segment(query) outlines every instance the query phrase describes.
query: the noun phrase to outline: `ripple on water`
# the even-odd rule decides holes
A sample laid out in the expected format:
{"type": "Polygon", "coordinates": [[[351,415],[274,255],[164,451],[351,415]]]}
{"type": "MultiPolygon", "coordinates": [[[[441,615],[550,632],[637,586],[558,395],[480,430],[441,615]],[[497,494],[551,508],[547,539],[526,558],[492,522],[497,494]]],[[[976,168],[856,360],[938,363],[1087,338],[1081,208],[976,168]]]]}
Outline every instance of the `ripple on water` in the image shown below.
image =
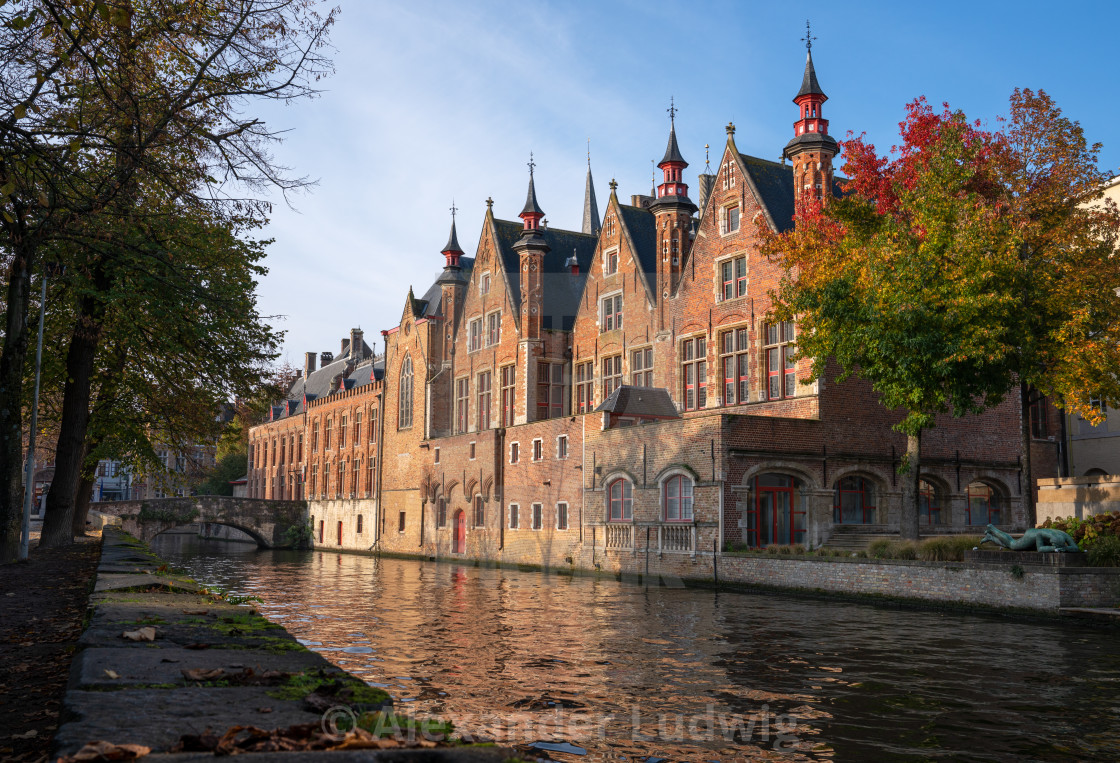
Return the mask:
{"type": "MultiPolygon", "coordinates": [[[[423,562],[301,552],[226,553],[221,545],[192,543],[188,535],[158,537],[157,552],[195,577],[234,591],[254,590],[270,619],[280,620],[303,643],[338,661],[356,653],[355,668],[369,684],[397,693],[413,714],[439,713],[467,729],[482,729],[503,741],[571,745],[586,752],[586,760],[729,761],[771,756],[780,731],[798,754],[784,759],[827,760],[937,759],[1008,760],[1120,760],[1120,722],[1115,699],[1120,676],[1120,653],[1112,636],[1061,622],[1027,622],[935,612],[911,612],[856,604],[696,590],[644,588],[610,579],[574,578],[423,562]],[[506,707],[520,698],[577,698],[584,708],[561,710],[506,707]]],[[[550,749],[558,758],[577,753],[550,749]]]]}

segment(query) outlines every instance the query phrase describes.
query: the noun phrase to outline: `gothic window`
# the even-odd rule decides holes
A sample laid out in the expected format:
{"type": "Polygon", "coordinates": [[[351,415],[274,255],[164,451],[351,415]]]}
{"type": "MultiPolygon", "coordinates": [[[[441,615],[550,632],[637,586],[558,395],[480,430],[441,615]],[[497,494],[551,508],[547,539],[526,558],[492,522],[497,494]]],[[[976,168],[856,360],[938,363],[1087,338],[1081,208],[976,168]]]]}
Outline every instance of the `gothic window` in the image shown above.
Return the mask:
{"type": "Polygon", "coordinates": [[[338,446],[340,450],[346,447],[348,417],[344,415],[341,418],[338,434],[339,445],[338,446]]]}
{"type": "Polygon", "coordinates": [[[740,328],[723,332],[720,336],[720,359],[723,382],[723,406],[749,403],[748,348],[748,328],[740,328]]]}
{"type": "Polygon", "coordinates": [[[620,478],[612,482],[609,487],[609,521],[631,521],[633,517],[632,500],[632,486],[628,479],[620,478]]]}
{"type": "Polygon", "coordinates": [[[773,400],[794,397],[796,393],[796,368],[792,357],[797,350],[793,343],[795,338],[795,327],[792,321],[777,323],[766,323],[764,333],[766,343],[764,349],[767,399],[773,400]]]}
{"type": "Polygon", "coordinates": [[[606,400],[614,390],[621,386],[622,380],[622,355],[618,355],[602,359],[603,371],[602,375],[603,385],[603,399],[606,400]]]}
{"type": "Polygon", "coordinates": [[[576,413],[589,413],[594,407],[593,383],[594,365],[592,360],[576,365],[576,413]]]}
{"type": "Polygon", "coordinates": [[[501,426],[507,427],[514,425],[515,405],[515,365],[510,365],[500,368],[501,420],[501,426]]]}
{"type": "Polygon", "coordinates": [[[537,369],[537,420],[560,417],[566,414],[568,391],[568,379],[565,372],[565,365],[561,363],[538,362],[537,369]]]}
{"type": "Polygon", "coordinates": [[[649,387],[653,387],[653,351],[651,347],[637,350],[631,352],[631,384],[634,386],[649,387]]]}
{"type": "Polygon", "coordinates": [[[487,328],[486,345],[489,346],[497,345],[500,340],[501,318],[501,313],[497,311],[490,313],[487,317],[487,328]]]}
{"type": "Polygon", "coordinates": [[[702,336],[682,340],[682,383],[684,394],[684,404],[685,410],[697,410],[706,407],[707,370],[706,365],[706,338],[702,336]]]}
{"type": "Polygon", "coordinates": [[[721,302],[745,296],[747,292],[747,281],[746,256],[740,256],[720,262],[721,302]]]}
{"type": "Polygon", "coordinates": [[[622,295],[618,294],[607,297],[602,300],[601,319],[601,331],[606,332],[622,328],[623,317],[622,312],[622,295]]]}
{"type": "Polygon", "coordinates": [[[324,435],[324,451],[330,449],[331,445],[331,435],[332,419],[328,417],[325,422],[324,435]]]}
{"type": "Polygon", "coordinates": [[[460,379],[456,380],[456,423],[455,427],[457,435],[466,432],[468,427],[469,395],[469,378],[464,377],[460,379]]]}
{"type": "Polygon", "coordinates": [[[693,482],[689,477],[682,475],[674,475],[665,481],[663,489],[664,493],[665,519],[669,521],[693,521],[693,482]]]}
{"type": "Polygon", "coordinates": [[[491,372],[488,370],[479,373],[477,376],[477,427],[479,431],[489,429],[491,424],[491,372]]]}
{"type": "Polygon", "coordinates": [[[413,368],[410,356],[406,355],[402,364],[400,375],[398,409],[398,429],[406,429],[412,427],[413,411],[413,368]]]}
{"type": "Polygon", "coordinates": [[[356,448],[360,441],[361,433],[362,413],[360,410],[355,412],[354,416],[353,435],[353,444],[356,448]]]}

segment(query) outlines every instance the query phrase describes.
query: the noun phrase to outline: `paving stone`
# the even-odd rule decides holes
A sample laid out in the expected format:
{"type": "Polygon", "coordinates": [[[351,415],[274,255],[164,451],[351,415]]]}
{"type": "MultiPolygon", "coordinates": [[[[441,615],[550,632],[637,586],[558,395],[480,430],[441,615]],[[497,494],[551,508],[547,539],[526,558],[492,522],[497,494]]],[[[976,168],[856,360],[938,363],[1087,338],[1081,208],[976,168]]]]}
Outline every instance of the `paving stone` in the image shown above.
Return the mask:
{"type": "Polygon", "coordinates": [[[187,687],[174,689],[129,689],[109,692],[70,690],[64,698],[63,717],[72,719],[59,728],[53,741],[56,755],[72,754],[90,741],[103,740],[118,744],[138,744],[150,747],[154,751],[167,751],[185,734],[198,734],[208,729],[223,732],[234,725],[250,725],[268,729],[285,727],[296,724],[321,722],[321,714],[303,710],[300,702],[279,700],[269,696],[267,687],[187,687]],[[264,708],[271,708],[270,712],[259,712],[264,708]]]}
{"type": "Polygon", "coordinates": [[[168,577],[149,575],[125,574],[103,574],[99,572],[94,591],[99,592],[157,587],[172,592],[198,592],[201,588],[195,583],[191,583],[168,577]]]}
{"type": "MultiPolygon", "coordinates": [[[[536,760],[511,748],[503,747],[453,747],[445,748],[390,750],[316,751],[283,753],[259,753],[239,754],[236,759],[237,763],[291,763],[296,759],[313,763],[367,763],[372,760],[381,763],[500,763],[511,758],[518,758],[522,760],[536,760]]],[[[215,757],[209,753],[182,753],[178,754],[155,754],[143,758],[144,763],[212,763],[215,757]]]]}
{"type": "Polygon", "coordinates": [[[311,652],[263,653],[255,651],[214,649],[194,650],[172,648],[138,649],[127,647],[85,649],[76,656],[71,668],[70,687],[76,689],[123,687],[133,685],[174,684],[188,685],[192,683],[183,677],[182,671],[194,669],[223,669],[235,671],[250,667],[257,676],[266,671],[280,671],[292,673],[321,669],[329,675],[346,676],[346,672],[330,663],[317,653],[311,652]],[[108,671],[112,671],[119,678],[112,678],[108,671]]]}

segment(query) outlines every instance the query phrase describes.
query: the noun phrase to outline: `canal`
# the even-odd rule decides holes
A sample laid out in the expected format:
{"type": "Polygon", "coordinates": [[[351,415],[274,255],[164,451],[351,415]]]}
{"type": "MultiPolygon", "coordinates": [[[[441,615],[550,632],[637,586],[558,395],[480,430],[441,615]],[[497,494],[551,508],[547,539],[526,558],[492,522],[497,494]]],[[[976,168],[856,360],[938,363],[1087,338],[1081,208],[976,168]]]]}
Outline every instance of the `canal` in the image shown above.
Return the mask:
{"type": "Polygon", "coordinates": [[[752,594],[647,587],[606,578],[575,577],[320,552],[261,551],[250,545],[168,534],[155,539],[156,551],[200,581],[261,598],[261,612],[333,662],[392,694],[398,705],[416,715],[448,717],[461,729],[506,742],[537,743],[557,760],[739,761],[760,759],[874,761],[931,760],[1120,760],[1120,641],[1115,632],[1086,629],[1070,622],[1034,622],[752,594]]]}

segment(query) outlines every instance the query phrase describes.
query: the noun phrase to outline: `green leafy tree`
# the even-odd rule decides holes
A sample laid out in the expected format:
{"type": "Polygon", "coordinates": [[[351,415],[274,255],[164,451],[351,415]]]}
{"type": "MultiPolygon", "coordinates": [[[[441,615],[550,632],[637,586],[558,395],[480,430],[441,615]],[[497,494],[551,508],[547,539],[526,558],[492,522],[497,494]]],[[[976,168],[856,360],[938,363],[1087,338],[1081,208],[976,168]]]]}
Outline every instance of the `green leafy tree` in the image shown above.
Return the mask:
{"type": "Polygon", "coordinates": [[[218,461],[214,468],[207,473],[198,487],[199,494],[231,496],[233,491],[230,481],[246,476],[247,470],[247,457],[245,453],[231,453],[218,461]]]}

